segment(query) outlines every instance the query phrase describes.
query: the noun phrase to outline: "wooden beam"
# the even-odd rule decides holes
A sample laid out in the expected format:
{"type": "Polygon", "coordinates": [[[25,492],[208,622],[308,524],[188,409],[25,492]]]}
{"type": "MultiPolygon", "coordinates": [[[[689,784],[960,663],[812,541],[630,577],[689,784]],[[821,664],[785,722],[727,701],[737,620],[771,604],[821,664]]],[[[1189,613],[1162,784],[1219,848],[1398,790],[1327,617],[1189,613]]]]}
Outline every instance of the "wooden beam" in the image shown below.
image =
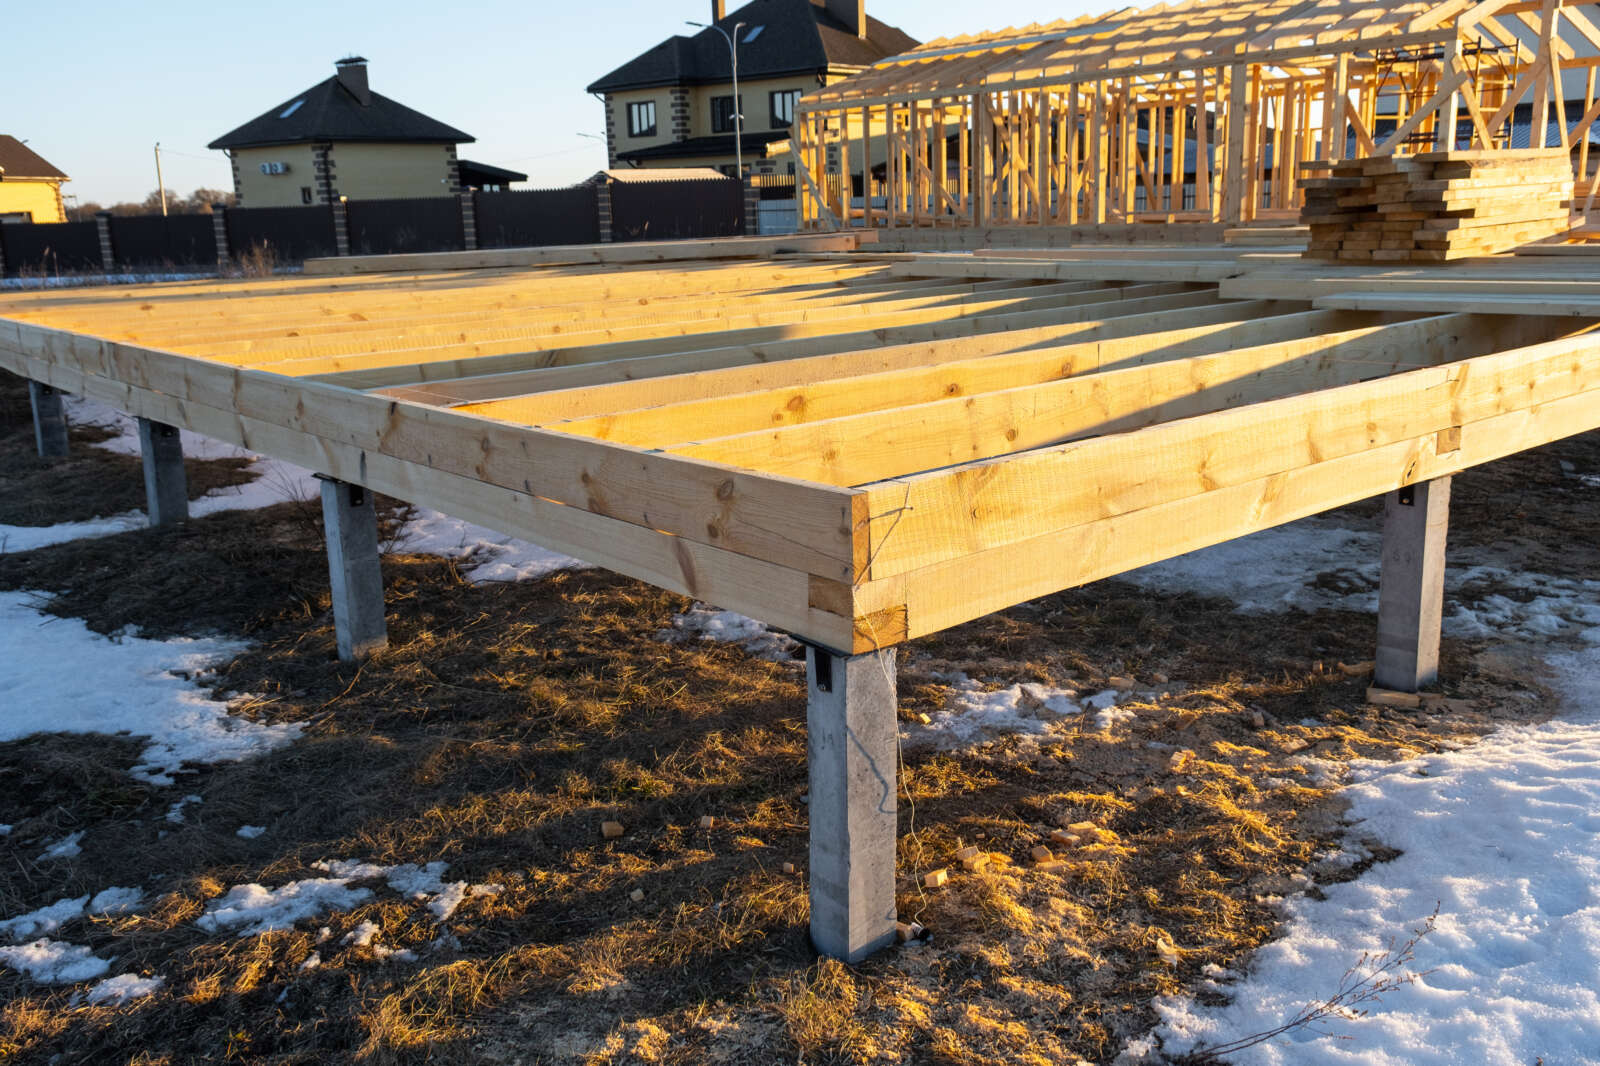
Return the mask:
{"type": "MultiPolygon", "coordinates": [[[[1475,358],[1139,430],[913,476],[870,487],[872,577],[900,573],[952,557],[1300,469],[1392,443],[1413,441],[1495,416],[1522,411],[1600,387],[1600,341],[1577,337],[1475,358]],[[1250,447],[1219,448],[1223,441],[1250,441],[1250,447]]],[[[1599,406],[1590,412],[1591,425],[1600,423],[1599,406]]]]}
{"type": "Polygon", "coordinates": [[[850,648],[856,643],[853,620],[812,604],[843,604],[848,615],[848,586],[813,577],[800,570],[763,561],[573,507],[564,506],[525,492],[505,489],[309,433],[68,367],[48,356],[25,356],[8,343],[0,343],[0,365],[15,372],[45,375],[58,387],[134,415],[177,425],[293,463],[528,540],[660,587],[754,616],[827,647],[850,648]]]}
{"type": "Polygon", "coordinates": [[[481,269],[487,267],[518,267],[591,263],[607,264],[686,261],[713,258],[754,258],[795,251],[847,251],[859,248],[864,239],[860,232],[830,235],[801,234],[778,237],[734,237],[697,240],[620,243],[470,251],[314,258],[305,261],[304,272],[314,275],[481,269]]]}
{"type": "MultiPolygon", "coordinates": [[[[856,549],[852,496],[829,488],[770,478],[547,431],[521,429],[481,418],[58,331],[0,319],[0,347],[93,375],[134,381],[180,401],[292,428],[358,449],[485,482],[738,553],[811,570],[826,578],[849,579],[856,549]]],[[[175,426],[189,423],[162,418],[175,426]]]]}
{"type": "Polygon", "coordinates": [[[1551,325],[1461,316],[1444,316],[1186,358],[1062,377],[997,390],[790,425],[662,448],[671,453],[838,486],[861,485],[1060,444],[1085,437],[1111,434],[1385,376],[1405,368],[1433,365],[1462,355],[1482,353],[1527,338],[1547,339],[1558,331],[1551,325]]]}
{"type": "MultiPolygon", "coordinates": [[[[946,341],[914,348],[943,355],[960,352],[962,357],[828,377],[815,377],[750,392],[733,392],[726,374],[709,395],[673,402],[660,402],[631,410],[606,407],[626,393],[589,390],[590,396],[571,399],[590,402],[594,415],[561,421],[526,418],[534,407],[525,400],[499,401],[466,408],[475,413],[649,447],[816,422],[1046,383],[1099,370],[1184,359],[1237,347],[1316,334],[1365,320],[1366,316],[1309,311],[1242,321],[1226,318],[1204,323],[1189,322],[1179,328],[1142,330],[1128,335],[1125,320],[1111,319],[1092,328],[1052,327],[989,336],[984,343],[946,341]]],[[[853,355],[861,366],[878,367],[881,357],[869,352],[824,358],[831,365],[845,365],[853,355]]],[[[1174,319],[1174,312],[1161,312],[1135,325],[1148,327],[1152,318],[1174,319]]],[[[811,371],[814,358],[789,369],[811,371]]],[[[627,390],[635,400],[648,398],[639,390],[627,390]]],[[[536,399],[549,403],[561,398],[546,394],[536,399]]]]}

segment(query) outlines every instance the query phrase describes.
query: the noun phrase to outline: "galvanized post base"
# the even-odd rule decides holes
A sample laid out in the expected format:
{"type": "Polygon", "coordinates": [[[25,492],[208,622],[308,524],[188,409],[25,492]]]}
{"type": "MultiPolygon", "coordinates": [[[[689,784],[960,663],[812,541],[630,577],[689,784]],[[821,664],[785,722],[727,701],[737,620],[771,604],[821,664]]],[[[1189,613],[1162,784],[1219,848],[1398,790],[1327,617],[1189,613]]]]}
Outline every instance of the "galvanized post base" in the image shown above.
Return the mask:
{"type": "Polygon", "coordinates": [[[1397,691],[1413,692],[1437,679],[1442,623],[1446,541],[1449,515],[1450,477],[1443,477],[1388,494],[1385,504],[1377,648],[1374,682],[1377,687],[1397,691]]]}
{"type": "Polygon", "coordinates": [[[321,491],[329,563],[338,655],[344,662],[358,659],[388,646],[375,510],[371,494],[363,487],[323,477],[321,491]]]}
{"type": "Polygon", "coordinates": [[[891,649],[845,657],[812,647],[807,652],[811,940],[820,953],[854,963],[893,941],[896,935],[897,743],[895,652],[891,649]]]}

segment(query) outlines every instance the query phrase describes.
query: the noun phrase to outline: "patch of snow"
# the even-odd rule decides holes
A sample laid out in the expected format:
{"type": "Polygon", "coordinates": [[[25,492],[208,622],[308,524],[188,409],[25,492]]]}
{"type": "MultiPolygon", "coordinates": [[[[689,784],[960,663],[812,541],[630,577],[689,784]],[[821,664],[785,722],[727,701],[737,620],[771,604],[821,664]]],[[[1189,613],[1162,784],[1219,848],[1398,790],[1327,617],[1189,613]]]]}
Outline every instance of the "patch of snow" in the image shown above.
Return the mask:
{"type": "Polygon", "coordinates": [[[69,898],[17,917],[0,922],[0,934],[15,940],[21,940],[57,932],[63,923],[82,917],[91,897],[69,898]]]}
{"type": "Polygon", "coordinates": [[[203,797],[192,794],[184,797],[170,806],[165,816],[168,822],[176,824],[184,824],[186,820],[183,811],[184,807],[191,804],[197,804],[203,802],[203,797]]]}
{"type": "Polygon", "coordinates": [[[9,836],[14,827],[10,824],[0,824],[0,836],[9,836]]]}
{"type": "Polygon", "coordinates": [[[1327,1028],[1344,1040],[1298,1030],[1228,1057],[1237,1066],[1407,1064],[1433,1066],[1465,1062],[1517,1066],[1533,1062],[1600,1064],[1600,759],[1600,647],[1552,655],[1550,662],[1570,713],[1554,722],[1501,729],[1469,747],[1394,763],[1357,762],[1346,792],[1360,834],[1403,851],[1398,859],[1369,868],[1357,881],[1323,886],[1322,900],[1299,896],[1283,904],[1289,917],[1284,936],[1259,950],[1227,1007],[1205,1008],[1184,997],[1158,1001],[1162,1047],[1170,1054],[1267,1031],[1328,994],[1361,952],[1383,952],[1393,936],[1403,939],[1438,907],[1436,927],[1415,948],[1414,982],[1391,990],[1359,1017],[1333,1021],[1327,1028]]]}
{"type": "MultiPolygon", "coordinates": [[[[1331,609],[1376,612],[1381,558],[1381,535],[1373,532],[1350,530],[1321,517],[1302,520],[1141,568],[1118,579],[1166,592],[1185,591],[1232,600],[1241,611],[1254,612],[1331,609]]],[[[1600,580],[1576,580],[1486,565],[1456,565],[1446,571],[1445,633],[1461,637],[1513,636],[1536,639],[1557,636],[1580,636],[1592,643],[1600,643],[1600,580]]]]}
{"type": "Polygon", "coordinates": [[[148,527],[148,519],[143,511],[130,511],[108,517],[41,527],[8,525],[0,524],[0,554],[25,552],[75,540],[114,535],[148,527]]]}
{"type": "Polygon", "coordinates": [[[540,578],[561,570],[586,568],[589,563],[426,508],[416,507],[396,545],[396,551],[437,555],[449,558],[470,557],[477,561],[463,573],[471,581],[479,583],[524,581],[540,578]]]}
{"type": "Polygon", "coordinates": [[[257,826],[245,825],[236,830],[236,835],[245,839],[256,839],[266,832],[265,826],[257,826]]]}
{"type": "Polygon", "coordinates": [[[313,951],[301,964],[299,968],[304,971],[312,970],[321,966],[322,960],[319,952],[313,951]]]}
{"type": "Polygon", "coordinates": [[[93,979],[105,973],[110,968],[110,960],[94,956],[90,948],[41,938],[26,944],[0,948],[0,964],[24,974],[38,983],[71,983],[93,979]]]}
{"type": "Polygon", "coordinates": [[[410,949],[394,949],[383,944],[377,940],[379,928],[374,922],[369,920],[363,922],[344,938],[344,942],[358,948],[368,948],[375,958],[382,959],[394,958],[398,961],[415,961],[416,957],[415,952],[410,949]]]}
{"type": "Polygon", "coordinates": [[[106,914],[111,915],[130,913],[139,910],[142,904],[144,894],[142,888],[134,887],[111,887],[95,895],[88,903],[87,912],[92,915],[106,914]]]}
{"type": "Polygon", "coordinates": [[[0,664],[0,741],[48,732],[123,733],[150,738],[133,775],[156,784],[169,784],[185,762],[205,763],[242,760],[282,746],[300,734],[299,724],[263,725],[229,715],[227,704],[202,695],[191,678],[243,651],[242,643],[211,639],[150,640],[129,636],[114,640],[92,633],[81,620],[48,618],[29,606],[29,593],[0,593],[0,643],[8,649],[0,664]]]}
{"type": "Polygon", "coordinates": [[[381,930],[375,922],[368,920],[361,923],[343,938],[343,943],[358,947],[368,947],[381,930]]]}
{"type": "Polygon", "coordinates": [[[62,289],[109,285],[128,285],[215,279],[219,276],[214,271],[205,273],[151,272],[108,274],[49,275],[7,278],[0,278],[0,289],[28,290],[43,289],[62,289]]]}
{"type": "Polygon", "coordinates": [[[51,860],[75,857],[81,854],[82,850],[80,844],[85,832],[79,831],[68,835],[47,845],[46,850],[39,856],[40,860],[51,860]]]}
{"type": "Polygon", "coordinates": [[[692,608],[672,618],[672,628],[658,633],[657,637],[668,642],[683,642],[698,640],[737,644],[756,657],[778,662],[794,661],[801,648],[799,642],[785,634],[774,631],[764,624],[734,611],[720,610],[702,603],[695,603],[692,608]]]}
{"type": "Polygon", "coordinates": [[[303,878],[272,890],[256,883],[234,886],[222,897],[208,904],[207,911],[195,921],[199,927],[211,932],[231,931],[240,936],[248,936],[291,927],[301,920],[340,910],[347,910],[372,898],[370,889],[349,887],[348,878],[303,878]]]}
{"type": "Polygon", "coordinates": [[[57,932],[64,923],[90,915],[119,914],[137,910],[144,896],[141,888],[113,887],[94,895],[63,899],[47,906],[17,917],[0,921],[0,935],[17,941],[57,932]]]}
{"type": "Polygon", "coordinates": [[[122,974],[99,982],[88,991],[85,999],[92,1004],[103,1004],[120,1005],[136,999],[147,997],[156,992],[165,983],[160,976],[146,978],[131,974],[122,974]]]}
{"type": "Polygon", "coordinates": [[[410,899],[425,903],[440,923],[448,919],[465,899],[469,887],[465,881],[445,883],[441,877],[449,867],[447,863],[438,860],[425,865],[403,864],[387,867],[375,864],[349,860],[338,860],[330,862],[320,862],[314,865],[337,876],[358,880],[383,878],[392,889],[410,899]]]}
{"type": "MultiPolygon", "coordinates": [[[[465,881],[445,882],[442,878],[448,863],[382,865],[364,860],[321,860],[312,865],[330,876],[296,880],[273,890],[256,883],[234,886],[223,896],[211,902],[196,924],[212,933],[230,930],[242,936],[291,927],[301,920],[352,908],[373,898],[369,888],[354,886],[359,881],[384,880],[388,886],[408,899],[423,903],[440,923],[450,917],[468,895],[484,894],[497,886],[469,886],[465,881]]],[[[318,942],[326,941],[333,933],[324,926],[318,942]]]]}
{"type": "Polygon", "coordinates": [[[933,714],[917,738],[930,740],[937,746],[947,748],[983,743],[1003,735],[1043,736],[1060,730],[1062,719],[1080,714],[1083,709],[1074,690],[1032,683],[1016,684],[996,689],[986,689],[982,683],[957,671],[934,676],[949,685],[945,708],[933,714]]]}

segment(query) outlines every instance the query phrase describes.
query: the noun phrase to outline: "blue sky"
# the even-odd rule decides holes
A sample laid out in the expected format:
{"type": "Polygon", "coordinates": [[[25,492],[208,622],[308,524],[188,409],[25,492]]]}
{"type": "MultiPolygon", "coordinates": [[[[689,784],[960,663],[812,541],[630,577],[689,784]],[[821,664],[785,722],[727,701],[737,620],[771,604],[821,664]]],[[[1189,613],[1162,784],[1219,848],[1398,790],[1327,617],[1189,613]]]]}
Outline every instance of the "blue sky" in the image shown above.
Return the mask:
{"type": "MultiPolygon", "coordinates": [[[[63,7],[1,0],[6,12],[6,91],[0,98],[0,131],[22,139],[73,178],[64,190],[84,202],[141,199],[156,187],[152,145],[162,142],[165,185],[186,195],[197,186],[231,188],[230,170],[222,154],[205,149],[206,143],[331,74],[333,60],[352,53],[368,56],[373,89],[476,136],[462,156],[525,171],[537,185],[561,185],[584,177],[605,165],[603,145],[578,134],[604,134],[601,107],[582,87],[643,50],[709,14],[710,0],[596,0],[555,3],[544,0],[482,0],[473,4],[326,1],[302,4],[164,2],[154,5],[92,0],[63,7]]],[[[979,7],[981,22],[975,25],[971,0],[866,0],[869,13],[921,39],[1072,16],[1116,7],[1110,0],[991,0],[979,7]]]]}

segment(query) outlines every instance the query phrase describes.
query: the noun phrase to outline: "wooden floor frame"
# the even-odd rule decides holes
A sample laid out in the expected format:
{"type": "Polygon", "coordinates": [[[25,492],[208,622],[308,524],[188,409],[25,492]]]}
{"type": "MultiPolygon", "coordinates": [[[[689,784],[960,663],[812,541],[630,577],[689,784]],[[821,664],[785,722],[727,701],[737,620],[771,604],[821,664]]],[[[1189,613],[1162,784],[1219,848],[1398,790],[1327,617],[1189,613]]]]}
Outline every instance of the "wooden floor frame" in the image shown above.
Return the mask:
{"type": "Polygon", "coordinates": [[[803,255],[682,262],[456,269],[448,255],[399,262],[406,272],[357,277],[326,275],[45,292],[0,297],[0,367],[166,425],[180,426],[564,551],[627,575],[749,615],[841,655],[888,647],[1034,598],[1600,427],[1600,344],[1587,332],[1600,316],[1600,286],[1578,265],[1507,257],[1467,267],[1373,274],[1224,249],[897,256],[823,248],[803,255]]]}
{"type": "Polygon", "coordinates": [[[523,269],[516,254],[388,257],[390,272],[353,279],[324,264],[307,276],[0,296],[0,365],[31,379],[41,455],[67,452],[56,390],[87,396],[145,419],[146,436],[181,426],[321,473],[337,645],[343,658],[381,647],[387,638],[371,489],[437,509],[764,621],[807,641],[808,886],[811,939],[819,951],[853,963],[896,939],[898,740],[894,646],[992,611],[1371,496],[1387,494],[1375,681],[1412,692],[1436,677],[1449,474],[1600,425],[1600,282],[1581,262],[1514,257],[1443,267],[1366,271],[1221,248],[898,255],[816,242],[784,260],[741,258],[754,244],[709,245],[705,262],[675,261],[682,249],[628,249],[608,264],[601,249],[523,269]]]}

